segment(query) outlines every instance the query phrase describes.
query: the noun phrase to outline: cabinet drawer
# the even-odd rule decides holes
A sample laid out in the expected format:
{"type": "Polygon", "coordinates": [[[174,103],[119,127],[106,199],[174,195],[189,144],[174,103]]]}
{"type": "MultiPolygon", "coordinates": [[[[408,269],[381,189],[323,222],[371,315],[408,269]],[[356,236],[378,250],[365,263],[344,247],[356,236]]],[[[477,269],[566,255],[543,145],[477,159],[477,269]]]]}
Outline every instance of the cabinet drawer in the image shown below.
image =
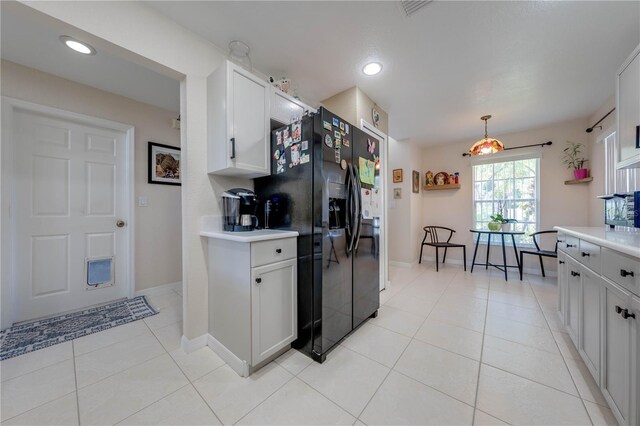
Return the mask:
{"type": "Polygon", "coordinates": [[[601,266],[601,250],[600,246],[581,240],[580,239],[579,246],[579,254],[577,259],[586,266],[595,272],[600,274],[601,266]]]}
{"type": "Polygon", "coordinates": [[[602,266],[603,275],[628,290],[636,294],[640,294],[640,261],[609,249],[603,247],[602,252],[603,261],[602,266]]]}
{"type": "Polygon", "coordinates": [[[285,238],[273,240],[262,241],[251,243],[251,266],[254,267],[294,258],[296,257],[297,239],[295,238],[285,238]]]}
{"type": "Polygon", "coordinates": [[[573,257],[577,259],[579,258],[579,239],[575,237],[567,235],[563,235],[562,238],[558,238],[561,242],[558,243],[558,248],[573,257]]]}

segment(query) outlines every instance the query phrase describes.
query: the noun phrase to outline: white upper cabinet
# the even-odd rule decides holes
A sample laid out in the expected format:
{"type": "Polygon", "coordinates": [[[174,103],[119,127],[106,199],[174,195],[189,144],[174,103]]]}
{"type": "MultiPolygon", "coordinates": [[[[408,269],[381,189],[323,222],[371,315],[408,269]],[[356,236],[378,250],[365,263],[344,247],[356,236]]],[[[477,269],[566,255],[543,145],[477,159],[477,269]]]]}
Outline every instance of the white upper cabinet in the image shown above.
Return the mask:
{"type": "Polygon", "coordinates": [[[270,175],[270,109],[271,85],[258,77],[229,61],[225,61],[217,70],[208,77],[208,109],[207,114],[208,132],[208,172],[214,174],[242,176],[251,178],[270,175]]]}
{"type": "Polygon", "coordinates": [[[635,168],[640,167],[640,47],[639,45],[624,63],[620,69],[617,76],[617,111],[618,129],[617,136],[619,147],[619,161],[617,165],[618,168],[635,168]]]}
{"type": "Polygon", "coordinates": [[[273,86],[271,86],[271,119],[272,119],[284,125],[290,124],[301,119],[305,112],[310,108],[299,100],[292,97],[273,86]]]}

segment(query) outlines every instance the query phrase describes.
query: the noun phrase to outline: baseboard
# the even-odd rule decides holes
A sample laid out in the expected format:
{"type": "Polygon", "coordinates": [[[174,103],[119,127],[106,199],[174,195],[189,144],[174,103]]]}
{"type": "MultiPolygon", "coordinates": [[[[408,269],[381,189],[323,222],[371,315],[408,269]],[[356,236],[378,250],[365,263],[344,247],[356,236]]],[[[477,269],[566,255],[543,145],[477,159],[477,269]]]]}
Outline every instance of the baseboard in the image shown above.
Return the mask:
{"type": "Polygon", "coordinates": [[[207,346],[207,334],[205,334],[200,336],[193,339],[189,339],[183,335],[181,339],[181,347],[184,352],[188,354],[193,352],[206,346],[207,346]]]}
{"type": "Polygon", "coordinates": [[[136,291],[135,296],[160,294],[169,290],[174,290],[179,289],[182,285],[182,281],[177,282],[169,283],[156,286],[136,291]]]}
{"type": "MultiPolygon", "coordinates": [[[[524,274],[533,275],[537,275],[542,276],[539,268],[524,268],[523,271],[524,274]]],[[[445,264],[463,265],[463,259],[448,259],[445,264]]],[[[545,267],[545,273],[547,277],[557,277],[557,271],[553,270],[547,270],[545,267]]],[[[429,256],[423,256],[423,262],[426,261],[435,262],[435,257],[429,256]]],[[[467,270],[470,271],[471,263],[467,261],[467,270]]],[[[512,271],[517,271],[517,268],[513,268],[512,271]]],[[[442,264],[442,259],[440,259],[440,264],[442,264]]],[[[480,262],[484,262],[483,258],[480,262]]],[[[478,268],[477,264],[475,268],[478,268]]]]}
{"type": "Polygon", "coordinates": [[[393,266],[401,268],[411,268],[417,264],[418,262],[419,261],[415,260],[412,262],[402,262],[389,260],[389,266],[393,266]]]}
{"type": "Polygon", "coordinates": [[[206,335],[207,342],[207,346],[210,348],[221,358],[238,374],[242,377],[249,377],[250,371],[249,364],[245,361],[240,359],[210,334],[206,335]]]}

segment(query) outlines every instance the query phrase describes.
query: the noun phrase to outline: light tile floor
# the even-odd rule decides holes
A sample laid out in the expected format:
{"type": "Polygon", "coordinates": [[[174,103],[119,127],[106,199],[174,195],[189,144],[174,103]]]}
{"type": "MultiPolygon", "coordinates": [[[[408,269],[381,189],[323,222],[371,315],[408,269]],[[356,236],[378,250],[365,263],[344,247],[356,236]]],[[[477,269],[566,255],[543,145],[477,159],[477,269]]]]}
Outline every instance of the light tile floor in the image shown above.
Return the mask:
{"type": "Polygon", "coordinates": [[[169,290],[148,297],[160,311],[157,316],[1,362],[1,424],[179,424],[432,424],[436,425],[561,424],[617,424],[601,393],[559,322],[555,310],[557,292],[556,279],[528,276],[522,283],[514,277],[506,284],[500,274],[478,270],[473,275],[455,266],[445,265],[436,273],[432,262],[408,269],[391,268],[392,287],[382,292],[379,316],[369,321],[332,352],[321,366],[293,349],[249,378],[241,378],[207,347],[188,355],[180,349],[182,305],[180,292],[169,290]]]}

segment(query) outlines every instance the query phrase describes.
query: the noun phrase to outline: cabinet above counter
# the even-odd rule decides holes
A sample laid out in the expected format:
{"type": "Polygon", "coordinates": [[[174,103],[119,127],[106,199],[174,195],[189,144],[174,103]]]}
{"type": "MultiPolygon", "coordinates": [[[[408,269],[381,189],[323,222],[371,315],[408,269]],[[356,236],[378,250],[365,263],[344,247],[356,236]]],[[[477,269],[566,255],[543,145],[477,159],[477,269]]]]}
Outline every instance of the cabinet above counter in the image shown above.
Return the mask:
{"type": "Polygon", "coordinates": [[[275,122],[277,127],[299,120],[306,113],[315,111],[311,107],[277,89],[262,79],[239,66],[227,60],[207,78],[207,156],[208,172],[212,174],[236,176],[251,178],[270,175],[270,134],[273,127],[271,120],[275,122]]]}
{"type": "Polygon", "coordinates": [[[640,259],[640,231],[629,230],[631,231],[613,230],[606,227],[586,227],[556,226],[553,228],[561,233],[613,250],[617,251],[636,258],[640,259]]]}

